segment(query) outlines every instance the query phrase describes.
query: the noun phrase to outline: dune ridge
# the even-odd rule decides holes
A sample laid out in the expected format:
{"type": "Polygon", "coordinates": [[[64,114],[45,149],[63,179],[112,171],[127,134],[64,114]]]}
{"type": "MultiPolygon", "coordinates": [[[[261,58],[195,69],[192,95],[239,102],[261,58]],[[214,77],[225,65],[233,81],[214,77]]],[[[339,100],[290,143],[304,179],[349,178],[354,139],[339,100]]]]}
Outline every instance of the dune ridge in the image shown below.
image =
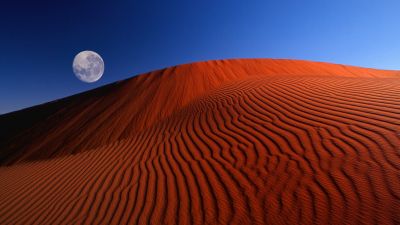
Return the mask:
{"type": "Polygon", "coordinates": [[[210,61],[177,66],[145,74],[87,93],[0,117],[0,124],[12,124],[20,118],[27,118],[31,115],[41,115],[29,122],[29,126],[18,131],[1,143],[0,192],[0,224],[16,223],[21,224],[396,224],[400,223],[400,72],[294,60],[247,59],[210,61]]]}

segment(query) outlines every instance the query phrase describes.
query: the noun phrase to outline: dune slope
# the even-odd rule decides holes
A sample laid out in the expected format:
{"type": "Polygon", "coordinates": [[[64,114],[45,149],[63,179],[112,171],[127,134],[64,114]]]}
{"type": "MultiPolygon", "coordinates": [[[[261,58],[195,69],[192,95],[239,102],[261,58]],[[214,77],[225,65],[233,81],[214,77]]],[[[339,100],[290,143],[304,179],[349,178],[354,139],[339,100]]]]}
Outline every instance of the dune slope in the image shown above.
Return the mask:
{"type": "Polygon", "coordinates": [[[386,71],[324,63],[289,60],[249,59],[210,61],[177,66],[145,74],[85,93],[17,112],[0,116],[0,224],[271,224],[400,224],[400,72],[386,71]]]}

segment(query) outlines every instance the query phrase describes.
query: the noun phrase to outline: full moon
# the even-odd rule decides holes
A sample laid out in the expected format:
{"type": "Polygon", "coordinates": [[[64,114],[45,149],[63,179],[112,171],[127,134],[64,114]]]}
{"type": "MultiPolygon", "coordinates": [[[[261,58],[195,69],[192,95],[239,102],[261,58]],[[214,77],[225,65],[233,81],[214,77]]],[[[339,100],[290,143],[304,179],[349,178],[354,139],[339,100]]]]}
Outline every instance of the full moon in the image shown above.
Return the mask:
{"type": "Polygon", "coordinates": [[[104,72],[104,62],[100,55],[95,52],[91,51],[82,51],[76,55],[73,61],[73,71],[77,78],[82,81],[85,82],[90,83],[95,82],[101,78],[104,72]]]}

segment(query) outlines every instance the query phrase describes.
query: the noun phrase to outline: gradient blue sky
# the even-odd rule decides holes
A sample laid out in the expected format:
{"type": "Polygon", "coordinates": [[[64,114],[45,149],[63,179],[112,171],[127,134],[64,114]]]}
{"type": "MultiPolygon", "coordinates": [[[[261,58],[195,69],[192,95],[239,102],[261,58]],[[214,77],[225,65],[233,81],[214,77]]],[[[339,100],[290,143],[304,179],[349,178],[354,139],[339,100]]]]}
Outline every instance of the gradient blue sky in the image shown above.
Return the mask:
{"type": "Polygon", "coordinates": [[[4,0],[0,6],[0,114],[35,105],[67,96],[145,72],[173,65],[203,60],[229,58],[284,58],[313,60],[387,69],[400,69],[400,0],[308,0],[298,1],[278,0],[274,1],[262,0],[243,1],[227,0],[176,1],[172,0],[110,1],[61,0],[52,1],[4,0]],[[98,52],[105,61],[105,74],[101,80],[93,84],[82,83],[73,75],[71,66],[74,55],[83,50],[92,50],[98,52]]]}

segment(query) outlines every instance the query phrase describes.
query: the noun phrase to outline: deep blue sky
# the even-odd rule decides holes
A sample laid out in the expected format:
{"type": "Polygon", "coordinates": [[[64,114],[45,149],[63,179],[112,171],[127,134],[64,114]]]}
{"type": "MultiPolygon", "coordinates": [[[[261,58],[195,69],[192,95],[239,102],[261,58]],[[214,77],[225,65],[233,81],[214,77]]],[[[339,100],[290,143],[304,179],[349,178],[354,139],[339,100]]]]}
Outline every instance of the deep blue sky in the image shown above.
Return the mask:
{"type": "Polygon", "coordinates": [[[113,1],[57,0],[50,1],[6,0],[0,2],[0,114],[53,100],[152,70],[183,63],[209,59],[262,57],[304,59],[387,69],[400,69],[400,1],[396,0],[292,0],[260,1],[210,0],[193,1],[187,0],[176,1],[170,0],[113,1]],[[83,50],[92,50],[97,52],[104,58],[106,71],[101,80],[93,84],[82,83],[73,75],[71,67],[73,56],[83,50]]]}

